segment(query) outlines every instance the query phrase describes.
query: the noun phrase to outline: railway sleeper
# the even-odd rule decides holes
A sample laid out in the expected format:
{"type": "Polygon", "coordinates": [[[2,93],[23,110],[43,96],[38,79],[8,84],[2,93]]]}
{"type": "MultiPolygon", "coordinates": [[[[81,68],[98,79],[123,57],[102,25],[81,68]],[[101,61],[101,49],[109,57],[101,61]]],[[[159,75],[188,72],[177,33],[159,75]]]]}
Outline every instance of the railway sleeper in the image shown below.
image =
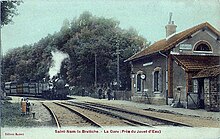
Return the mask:
{"type": "Polygon", "coordinates": [[[54,102],[53,103],[55,104],[65,108],[71,111],[72,112],[73,112],[80,116],[84,119],[88,121],[93,125],[97,127],[102,127],[102,126],[93,120],[89,118],[89,117],[78,111],[68,107],[67,105],[66,107],[66,105],[54,102]]]}
{"type": "Polygon", "coordinates": [[[152,120],[155,120],[161,122],[161,121],[167,124],[175,126],[183,126],[192,127],[192,126],[178,121],[174,121],[167,119],[155,117],[151,116],[138,113],[129,111],[124,109],[119,108],[112,106],[105,105],[103,104],[99,104],[91,102],[85,102],[89,104],[85,104],[88,105],[92,105],[98,107],[106,108],[107,109],[111,109],[113,110],[122,112],[132,114],[139,116],[148,118],[152,120]]]}
{"type": "Polygon", "coordinates": [[[111,112],[101,109],[97,108],[93,106],[86,105],[86,107],[84,104],[78,103],[70,103],[72,104],[68,103],[65,103],[61,102],[64,104],[71,105],[79,107],[86,109],[87,109],[91,108],[95,110],[95,111],[100,113],[101,112],[104,114],[110,115],[112,117],[119,118],[119,119],[128,121],[137,125],[146,126],[153,127],[152,125],[138,121],[133,119],[129,119],[125,117],[111,112]]]}

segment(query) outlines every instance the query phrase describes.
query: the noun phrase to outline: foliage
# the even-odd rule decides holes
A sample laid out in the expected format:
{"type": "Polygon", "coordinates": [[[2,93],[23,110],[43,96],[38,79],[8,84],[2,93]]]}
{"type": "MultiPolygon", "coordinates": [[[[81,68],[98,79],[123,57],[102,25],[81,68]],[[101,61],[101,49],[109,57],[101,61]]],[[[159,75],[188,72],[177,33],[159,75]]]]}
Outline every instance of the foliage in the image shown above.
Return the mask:
{"type": "Polygon", "coordinates": [[[84,12],[78,19],[74,19],[70,24],[66,18],[64,21],[63,26],[60,31],[41,39],[40,41],[32,45],[24,45],[23,47],[12,50],[5,55],[4,60],[4,80],[7,81],[15,79],[23,81],[32,78],[40,80],[46,76],[52,61],[51,51],[57,49],[68,54],[70,58],[64,61],[61,68],[61,74],[67,79],[68,83],[72,86],[90,87],[94,86],[95,74],[95,55],[97,55],[97,83],[101,85],[109,86],[116,80],[117,70],[117,58],[116,51],[118,46],[120,50],[120,71],[121,89],[130,88],[130,64],[123,61],[144,47],[146,47],[147,41],[137,33],[134,29],[124,30],[119,27],[119,22],[112,19],[108,19],[101,17],[92,16],[90,12],[84,12]]]}
{"type": "Polygon", "coordinates": [[[18,6],[20,5],[22,1],[1,1],[1,27],[8,24],[8,23],[12,22],[12,18],[16,15],[18,15],[17,9],[17,5],[18,6]]]}

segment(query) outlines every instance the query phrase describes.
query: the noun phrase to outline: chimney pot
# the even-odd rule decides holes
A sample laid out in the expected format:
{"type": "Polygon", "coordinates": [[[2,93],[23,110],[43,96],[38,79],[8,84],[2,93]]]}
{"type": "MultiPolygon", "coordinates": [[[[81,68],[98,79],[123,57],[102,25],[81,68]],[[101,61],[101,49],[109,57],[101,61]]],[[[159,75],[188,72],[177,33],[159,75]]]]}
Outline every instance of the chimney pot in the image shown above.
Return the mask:
{"type": "Polygon", "coordinates": [[[176,29],[177,27],[174,23],[174,21],[172,21],[172,13],[170,13],[170,16],[168,24],[165,26],[166,32],[166,37],[167,37],[173,34],[174,33],[176,33],[176,29]]]}

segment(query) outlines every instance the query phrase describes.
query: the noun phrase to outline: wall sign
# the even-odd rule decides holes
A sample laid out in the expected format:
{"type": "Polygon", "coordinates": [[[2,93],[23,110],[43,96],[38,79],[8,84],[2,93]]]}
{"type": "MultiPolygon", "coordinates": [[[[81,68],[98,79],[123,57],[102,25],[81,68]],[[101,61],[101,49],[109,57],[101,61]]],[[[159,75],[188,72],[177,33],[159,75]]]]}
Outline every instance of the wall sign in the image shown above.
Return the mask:
{"type": "Polygon", "coordinates": [[[192,50],[192,45],[190,44],[180,44],[180,49],[183,50],[192,50]]]}
{"type": "Polygon", "coordinates": [[[149,63],[144,63],[143,66],[148,66],[153,64],[153,62],[147,62],[149,63]]]}

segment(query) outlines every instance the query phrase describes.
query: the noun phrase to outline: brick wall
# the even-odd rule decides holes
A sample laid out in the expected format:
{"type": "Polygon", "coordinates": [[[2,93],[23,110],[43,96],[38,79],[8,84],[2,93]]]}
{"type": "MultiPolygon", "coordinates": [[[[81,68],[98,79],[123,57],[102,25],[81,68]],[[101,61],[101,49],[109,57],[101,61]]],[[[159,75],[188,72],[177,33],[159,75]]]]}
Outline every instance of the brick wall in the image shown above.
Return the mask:
{"type": "Polygon", "coordinates": [[[166,58],[158,53],[156,54],[155,54],[150,57],[146,57],[145,59],[139,60],[135,62],[135,61],[132,62],[133,66],[133,72],[136,74],[132,81],[132,99],[133,101],[142,102],[143,100],[143,103],[146,99],[151,98],[151,103],[154,103],[165,104],[166,92],[166,58]],[[154,78],[153,77],[153,73],[156,68],[160,68],[160,76],[161,76],[159,80],[161,81],[159,83],[160,87],[159,92],[154,92],[153,83],[154,78]],[[133,86],[137,86],[136,77],[137,77],[137,73],[139,72],[142,71],[141,73],[142,73],[146,75],[146,80],[145,78],[142,82],[143,87],[142,92],[137,92],[137,88],[133,86]],[[151,63],[152,61],[152,64],[145,66],[142,65],[146,63],[151,63]],[[143,93],[147,93],[148,98],[145,96],[143,96],[143,93]]]}
{"type": "Polygon", "coordinates": [[[211,31],[207,30],[205,31],[200,31],[191,38],[189,39],[187,39],[183,42],[182,43],[185,44],[191,44],[192,46],[192,50],[184,50],[181,52],[180,50],[180,46],[181,42],[180,44],[178,44],[176,48],[173,49],[174,52],[178,52],[182,53],[187,54],[196,54],[197,56],[197,53],[193,53],[193,49],[197,42],[201,41],[202,40],[207,42],[211,45],[212,49],[214,55],[220,55],[220,48],[219,50],[220,44],[219,45],[218,40],[217,42],[215,37],[214,39],[212,36],[209,35],[212,34],[214,36],[211,31]]]}
{"type": "Polygon", "coordinates": [[[219,88],[219,83],[218,85],[219,80],[218,79],[220,78],[216,77],[212,77],[214,78],[205,79],[204,81],[205,91],[205,109],[209,111],[209,110],[212,111],[220,111],[220,92],[218,88],[219,88]]]}

